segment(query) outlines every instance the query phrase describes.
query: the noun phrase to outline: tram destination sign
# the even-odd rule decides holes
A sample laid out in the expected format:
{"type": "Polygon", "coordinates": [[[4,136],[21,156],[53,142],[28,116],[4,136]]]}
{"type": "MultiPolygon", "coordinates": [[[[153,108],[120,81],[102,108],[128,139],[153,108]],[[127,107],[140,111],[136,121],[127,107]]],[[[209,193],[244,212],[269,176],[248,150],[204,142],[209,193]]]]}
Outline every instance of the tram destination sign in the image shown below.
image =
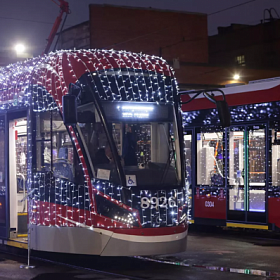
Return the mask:
{"type": "Polygon", "coordinates": [[[116,121],[135,122],[139,121],[144,122],[142,121],[157,122],[161,121],[164,122],[173,122],[172,104],[163,104],[147,102],[126,102],[122,101],[110,102],[106,101],[101,103],[108,121],[116,121]]]}

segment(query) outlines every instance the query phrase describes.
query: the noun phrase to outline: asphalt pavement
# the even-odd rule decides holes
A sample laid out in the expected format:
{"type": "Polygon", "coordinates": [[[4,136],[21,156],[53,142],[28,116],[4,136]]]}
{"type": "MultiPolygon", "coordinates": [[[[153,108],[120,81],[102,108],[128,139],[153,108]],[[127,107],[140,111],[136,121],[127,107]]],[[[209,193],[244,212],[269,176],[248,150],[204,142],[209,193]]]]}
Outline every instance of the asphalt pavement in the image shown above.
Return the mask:
{"type": "Polygon", "coordinates": [[[35,269],[23,269],[19,266],[26,264],[26,258],[7,254],[4,253],[0,254],[0,280],[29,280],[33,279],[38,280],[90,279],[101,280],[119,279],[121,280],[136,279],[159,280],[166,280],[177,279],[175,280],[202,279],[225,279],[229,280],[234,279],[260,279],[280,279],[280,238],[277,236],[264,235],[260,232],[224,231],[209,231],[191,230],[189,234],[187,251],[183,253],[173,255],[155,256],[148,256],[145,258],[132,258],[124,257],[114,258],[57,254],[48,254],[44,256],[41,253],[33,252],[33,256],[39,256],[51,259],[56,262],[72,264],[79,267],[71,267],[64,265],[51,263],[33,259],[31,261],[31,265],[35,265],[35,269]]]}

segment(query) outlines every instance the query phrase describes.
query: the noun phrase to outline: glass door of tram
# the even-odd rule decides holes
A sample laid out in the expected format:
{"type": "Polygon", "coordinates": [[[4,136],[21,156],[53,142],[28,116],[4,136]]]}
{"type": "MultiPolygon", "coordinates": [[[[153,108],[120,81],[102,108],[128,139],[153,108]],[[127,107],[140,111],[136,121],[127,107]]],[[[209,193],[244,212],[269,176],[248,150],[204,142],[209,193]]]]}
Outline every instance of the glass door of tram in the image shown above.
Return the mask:
{"type": "Polygon", "coordinates": [[[241,126],[232,127],[229,132],[228,151],[229,166],[228,175],[228,210],[227,217],[228,221],[232,221],[264,224],[267,222],[266,215],[266,183],[267,179],[266,172],[266,159],[267,151],[266,142],[267,130],[266,125],[262,124],[261,125],[241,126]]]}
{"type": "Polygon", "coordinates": [[[193,165],[192,157],[193,145],[192,137],[193,135],[193,131],[191,130],[187,130],[185,131],[184,132],[184,151],[185,155],[186,173],[186,185],[188,192],[188,203],[190,211],[190,216],[189,218],[193,219],[193,211],[194,213],[193,207],[194,203],[193,202],[193,196],[192,183],[192,179],[193,173],[192,175],[192,170],[194,170],[193,165]]]}
{"type": "Polygon", "coordinates": [[[9,118],[9,201],[10,207],[9,211],[10,215],[10,238],[23,237],[23,238],[27,236],[27,191],[27,117],[22,117],[20,118],[9,118]]]}
{"type": "Polygon", "coordinates": [[[6,176],[7,152],[6,146],[7,144],[6,137],[6,133],[5,116],[0,116],[0,236],[2,237],[6,237],[7,235],[7,218],[8,214],[7,207],[9,204],[7,203],[7,199],[8,193],[6,189],[6,176]]]}

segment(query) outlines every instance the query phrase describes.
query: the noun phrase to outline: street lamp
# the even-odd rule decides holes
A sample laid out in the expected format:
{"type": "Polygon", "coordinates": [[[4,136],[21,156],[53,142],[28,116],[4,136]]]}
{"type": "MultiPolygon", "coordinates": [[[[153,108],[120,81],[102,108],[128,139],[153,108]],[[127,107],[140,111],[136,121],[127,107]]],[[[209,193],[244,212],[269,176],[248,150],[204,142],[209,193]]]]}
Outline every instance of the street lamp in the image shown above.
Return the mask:
{"type": "Polygon", "coordinates": [[[239,80],[240,79],[240,75],[239,74],[235,74],[233,77],[234,80],[239,80]]]}
{"type": "Polygon", "coordinates": [[[19,43],[20,44],[15,45],[14,49],[15,49],[16,52],[19,56],[19,54],[23,54],[25,52],[26,48],[23,44],[19,43]]]}

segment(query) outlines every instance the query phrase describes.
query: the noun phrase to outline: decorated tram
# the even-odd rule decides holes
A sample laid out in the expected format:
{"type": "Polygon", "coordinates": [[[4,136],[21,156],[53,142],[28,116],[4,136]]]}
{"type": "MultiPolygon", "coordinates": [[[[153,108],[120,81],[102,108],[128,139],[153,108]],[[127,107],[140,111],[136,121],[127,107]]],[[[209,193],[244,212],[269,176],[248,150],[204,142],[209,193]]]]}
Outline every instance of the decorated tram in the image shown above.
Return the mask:
{"type": "Polygon", "coordinates": [[[185,167],[183,143],[183,133],[176,80],[171,69],[163,59],[153,56],[122,51],[92,50],[78,50],[74,51],[59,51],[0,69],[0,235],[2,244],[26,240],[29,227],[30,249],[35,250],[108,256],[117,256],[163,254],[185,251],[188,227],[187,222],[187,193],[185,185],[185,167]]]}
{"type": "MultiPolygon", "coordinates": [[[[190,104],[185,104],[182,108],[185,113],[183,118],[185,151],[186,159],[187,181],[189,185],[192,201],[191,217],[194,224],[260,229],[265,230],[280,230],[280,126],[279,121],[280,109],[280,78],[274,78],[268,80],[252,81],[248,85],[230,86],[212,92],[221,100],[221,91],[223,92],[230,107],[231,121],[231,126],[225,129],[221,127],[218,117],[218,112],[206,98],[199,96],[190,104]]],[[[191,92],[183,97],[184,101],[188,100],[193,96],[191,92]]],[[[204,90],[210,94],[212,90],[204,90]]]]}

